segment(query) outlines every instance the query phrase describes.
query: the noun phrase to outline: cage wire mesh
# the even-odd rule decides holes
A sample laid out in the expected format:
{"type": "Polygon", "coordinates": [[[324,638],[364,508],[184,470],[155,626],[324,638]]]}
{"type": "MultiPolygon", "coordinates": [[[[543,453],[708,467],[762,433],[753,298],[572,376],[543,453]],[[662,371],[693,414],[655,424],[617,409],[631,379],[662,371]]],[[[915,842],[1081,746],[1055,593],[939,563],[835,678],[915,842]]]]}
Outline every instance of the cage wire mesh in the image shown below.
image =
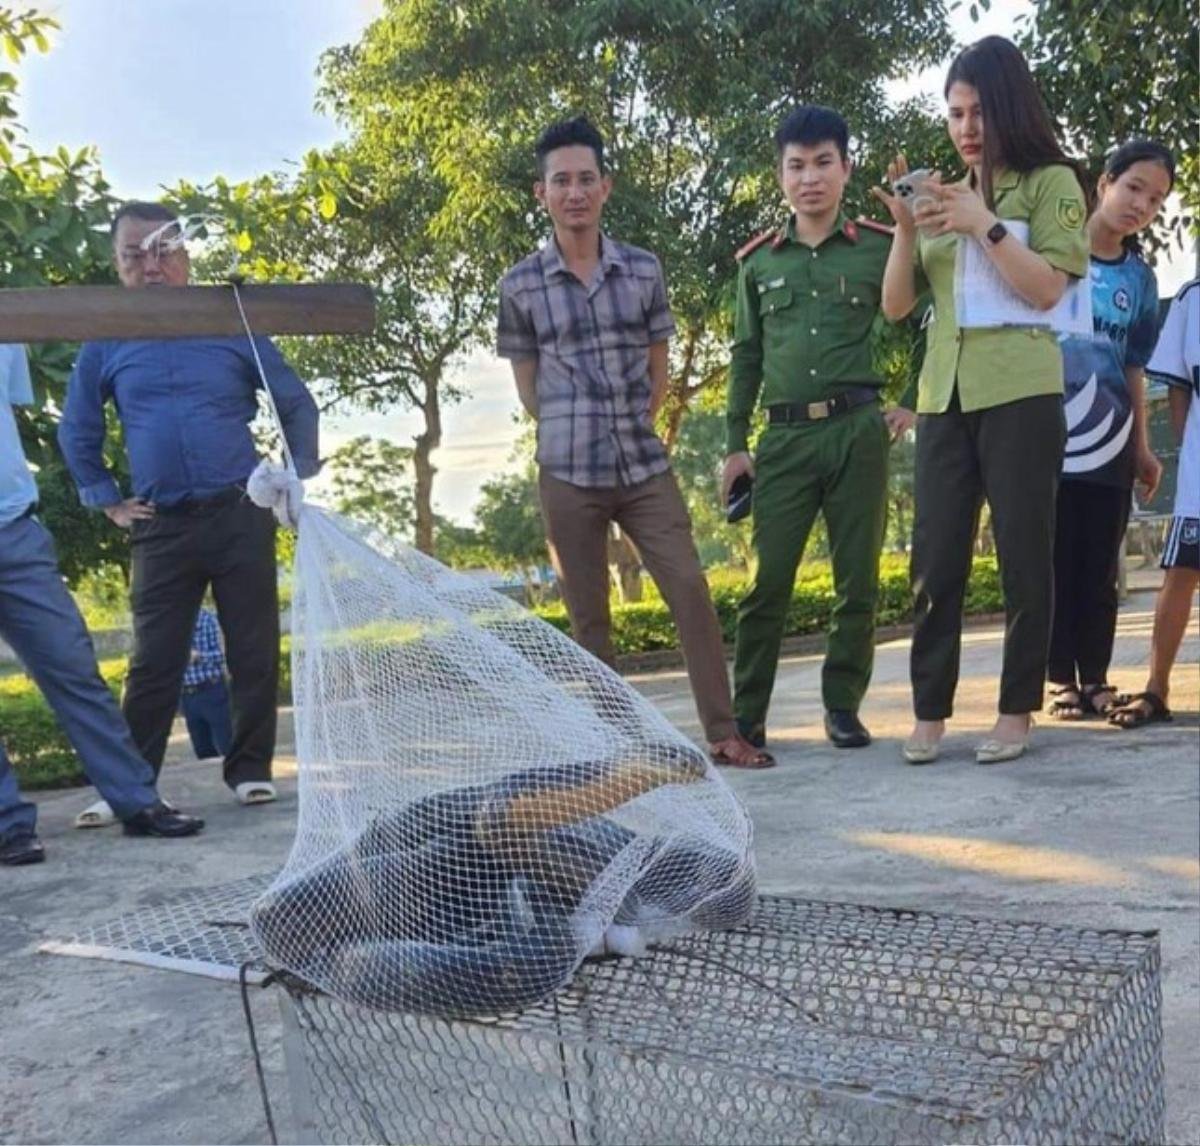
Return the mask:
{"type": "Polygon", "coordinates": [[[723,1143],[1158,1143],[1163,1135],[1159,954],[1155,935],[1074,930],[763,897],[747,927],[672,939],[644,960],[610,959],[586,963],[570,984],[547,1002],[487,1019],[460,1020],[366,1010],[291,983],[283,1002],[298,1123],[305,1141],[384,1143],[723,1143]]]}
{"type": "Polygon", "coordinates": [[[647,943],[695,930],[736,926],[748,918],[756,893],[749,818],[713,765],[621,678],[556,629],[506,598],[402,544],[315,509],[304,509],[296,552],[292,647],[300,807],[295,843],[285,867],[252,912],[252,928],[268,962],[345,1001],[375,1008],[452,1016],[485,1015],[538,1002],[568,982],[586,956],[612,951],[643,954],[647,943]]]}
{"type": "MultiPolygon", "coordinates": [[[[767,897],[744,927],[667,940],[643,959],[588,961],[563,991],[522,1011],[466,1020],[377,1011],[344,1003],[285,976],[283,1044],[299,1141],[339,1143],[1161,1143],[1164,1117],[1159,947],[1155,934],[1093,931],[767,897]]],[[[247,924],[265,880],[247,879],[144,907],[44,949],[172,967],[235,980],[240,962],[262,957],[247,924]]]]}
{"type": "Polygon", "coordinates": [[[263,894],[270,882],[270,876],[255,876],[218,886],[180,894],[177,889],[156,895],[158,902],[145,903],[139,908],[82,930],[66,940],[48,940],[39,946],[44,953],[128,962],[234,980],[241,965],[262,963],[262,951],[249,928],[249,913],[252,903],[263,894]]]}

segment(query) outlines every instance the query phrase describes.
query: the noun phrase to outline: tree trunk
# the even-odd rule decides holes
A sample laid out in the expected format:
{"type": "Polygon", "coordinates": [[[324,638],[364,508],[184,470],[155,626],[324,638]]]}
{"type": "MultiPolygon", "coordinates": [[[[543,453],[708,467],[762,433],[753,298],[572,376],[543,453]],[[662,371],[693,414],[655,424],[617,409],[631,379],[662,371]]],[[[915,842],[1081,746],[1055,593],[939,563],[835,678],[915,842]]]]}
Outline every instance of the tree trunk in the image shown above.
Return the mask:
{"type": "Polygon", "coordinates": [[[432,496],[433,480],[437,471],[431,460],[432,453],[440,444],[442,432],[437,386],[438,379],[426,383],[426,401],[422,409],[425,421],[425,429],[414,440],[413,460],[415,483],[414,495],[415,511],[415,524],[414,539],[416,547],[422,552],[432,555],[434,548],[434,520],[432,508],[432,496]]]}
{"type": "Polygon", "coordinates": [[[640,557],[631,541],[614,525],[610,530],[608,547],[609,565],[615,575],[620,603],[634,603],[642,600],[641,568],[640,557]]]}
{"type": "Polygon", "coordinates": [[[683,416],[688,408],[688,398],[684,384],[680,384],[681,393],[673,386],[667,393],[667,400],[663,403],[665,408],[662,412],[662,442],[666,447],[669,455],[679,437],[679,431],[683,424],[683,416]]]}

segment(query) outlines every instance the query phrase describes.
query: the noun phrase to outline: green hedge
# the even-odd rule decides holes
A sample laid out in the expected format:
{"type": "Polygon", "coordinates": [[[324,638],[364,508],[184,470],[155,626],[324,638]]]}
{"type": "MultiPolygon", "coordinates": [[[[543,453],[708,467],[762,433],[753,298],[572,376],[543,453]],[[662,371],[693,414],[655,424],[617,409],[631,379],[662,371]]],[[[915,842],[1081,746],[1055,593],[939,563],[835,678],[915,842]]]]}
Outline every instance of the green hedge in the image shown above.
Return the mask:
{"type": "MultiPolygon", "coordinates": [[[[76,756],[68,740],[39,691],[28,678],[20,674],[0,677],[0,734],[6,751],[16,768],[21,786],[27,790],[87,784],[76,756]]],[[[119,692],[127,661],[123,657],[101,661],[99,667],[103,678],[116,696],[119,692]]]]}
{"type": "MultiPolygon", "coordinates": [[[[24,675],[0,676],[0,730],[6,750],[17,769],[22,786],[29,790],[85,784],[76,756],[40,693],[24,675]]],[[[670,614],[654,587],[649,585],[644,602],[613,606],[613,641],[619,655],[675,648],[678,640],[670,614]]],[[[829,566],[815,564],[802,567],[796,582],[787,623],[786,635],[817,634],[825,630],[834,595],[829,566]]],[[[906,558],[888,555],[882,561],[878,621],[882,626],[904,622],[912,617],[906,558]]],[[[975,562],[964,611],[970,614],[994,613],[1004,609],[995,558],[978,558],[975,562]]],[[[720,569],[710,576],[710,587],[725,639],[732,642],[736,623],[737,606],[746,588],[742,577],[720,569]]],[[[114,658],[100,662],[101,674],[116,695],[124,677],[126,658],[114,658]]],[[[290,640],[283,638],[279,697],[283,704],[291,703],[290,640]]],[[[570,633],[565,608],[560,604],[537,608],[538,615],[562,631],[570,633]]]]}
{"type": "MultiPolygon", "coordinates": [[[[677,640],[673,621],[656,588],[649,584],[644,601],[612,607],[613,641],[617,654],[630,654],[676,648],[677,640]]],[[[787,637],[825,632],[834,599],[832,576],[828,564],[803,565],[796,581],[785,630],[787,637]]],[[[910,622],[912,610],[907,557],[888,554],[881,563],[880,586],[877,621],[881,626],[910,622]]],[[[996,560],[990,557],[976,558],[965,604],[967,614],[980,615],[1003,611],[1003,603],[996,560]]],[[[736,628],[737,608],[747,586],[742,578],[722,569],[709,577],[710,588],[725,641],[732,642],[736,628]]],[[[558,604],[537,608],[538,615],[564,632],[571,631],[564,605],[558,604]]]]}

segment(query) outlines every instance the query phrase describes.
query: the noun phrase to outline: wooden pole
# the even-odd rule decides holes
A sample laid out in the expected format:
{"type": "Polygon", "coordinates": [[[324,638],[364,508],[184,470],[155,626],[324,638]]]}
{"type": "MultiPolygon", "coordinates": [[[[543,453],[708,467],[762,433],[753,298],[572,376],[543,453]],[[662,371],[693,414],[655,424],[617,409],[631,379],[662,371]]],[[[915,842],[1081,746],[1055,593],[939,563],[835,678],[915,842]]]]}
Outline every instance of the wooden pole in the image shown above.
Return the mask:
{"type": "MultiPolygon", "coordinates": [[[[0,290],[0,343],[121,339],[152,340],[189,337],[245,335],[230,285],[208,286],[128,288],[117,286],[90,286],[0,290]]],[[[374,330],[375,304],[372,289],[362,284],[318,283],[240,286],[240,291],[249,324],[254,334],[366,334],[374,330]]]]}

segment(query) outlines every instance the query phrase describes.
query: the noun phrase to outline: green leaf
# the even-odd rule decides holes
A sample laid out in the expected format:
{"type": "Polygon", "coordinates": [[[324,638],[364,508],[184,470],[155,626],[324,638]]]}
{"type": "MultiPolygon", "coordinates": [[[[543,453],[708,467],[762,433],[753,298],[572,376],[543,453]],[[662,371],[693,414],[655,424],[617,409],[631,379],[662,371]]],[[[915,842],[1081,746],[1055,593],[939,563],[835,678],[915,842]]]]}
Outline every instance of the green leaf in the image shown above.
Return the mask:
{"type": "Polygon", "coordinates": [[[318,209],[322,218],[329,220],[333,218],[337,213],[337,199],[331,192],[325,191],[320,197],[318,204],[318,209]]]}

